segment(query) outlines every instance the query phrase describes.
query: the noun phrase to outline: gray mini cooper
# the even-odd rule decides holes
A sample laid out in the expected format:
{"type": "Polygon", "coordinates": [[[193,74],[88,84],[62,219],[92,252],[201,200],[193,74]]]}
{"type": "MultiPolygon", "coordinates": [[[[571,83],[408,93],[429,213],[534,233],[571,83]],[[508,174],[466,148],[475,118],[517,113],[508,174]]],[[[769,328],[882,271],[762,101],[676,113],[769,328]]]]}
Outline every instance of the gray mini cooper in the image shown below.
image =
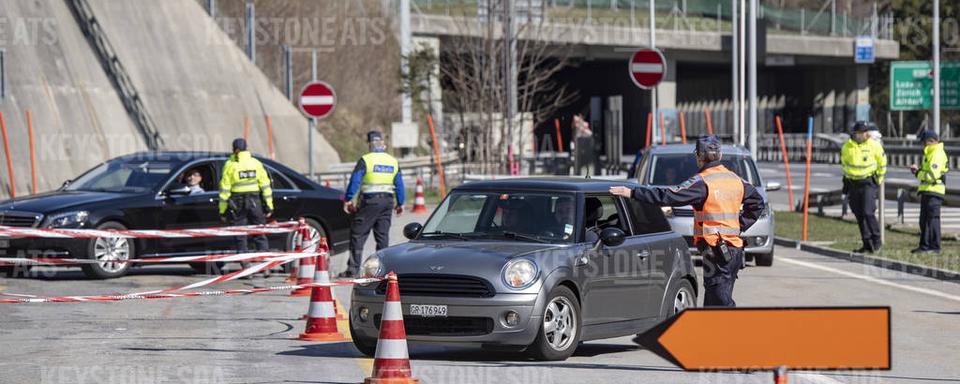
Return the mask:
{"type": "MultiPolygon", "coordinates": [[[[672,231],[660,208],[608,194],[609,186],[630,184],[612,181],[568,178],[528,178],[467,183],[453,190],[423,225],[414,222],[403,229],[410,241],[378,251],[363,262],[361,274],[380,277],[393,270],[398,274],[406,333],[409,341],[451,344],[473,344],[495,350],[525,350],[540,360],[563,360],[570,356],[581,342],[640,333],[683,309],[695,306],[697,293],[695,271],[684,238],[672,231]]],[[[386,282],[354,286],[349,321],[354,344],[367,356],[375,353],[386,282]]]]}

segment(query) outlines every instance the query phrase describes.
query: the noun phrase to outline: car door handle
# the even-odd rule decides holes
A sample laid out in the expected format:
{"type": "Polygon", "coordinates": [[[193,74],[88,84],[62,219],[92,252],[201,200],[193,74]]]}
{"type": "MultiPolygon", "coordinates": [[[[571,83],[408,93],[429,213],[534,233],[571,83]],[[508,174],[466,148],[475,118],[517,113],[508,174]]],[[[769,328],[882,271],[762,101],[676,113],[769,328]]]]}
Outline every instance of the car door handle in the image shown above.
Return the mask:
{"type": "Polygon", "coordinates": [[[637,253],[637,256],[642,259],[644,259],[650,256],[650,251],[645,249],[637,253]]]}
{"type": "Polygon", "coordinates": [[[283,196],[282,195],[281,200],[286,201],[290,201],[295,200],[298,198],[295,196],[283,196]]]}
{"type": "Polygon", "coordinates": [[[219,202],[219,198],[212,197],[208,199],[208,202],[212,203],[216,203],[219,202]]]}

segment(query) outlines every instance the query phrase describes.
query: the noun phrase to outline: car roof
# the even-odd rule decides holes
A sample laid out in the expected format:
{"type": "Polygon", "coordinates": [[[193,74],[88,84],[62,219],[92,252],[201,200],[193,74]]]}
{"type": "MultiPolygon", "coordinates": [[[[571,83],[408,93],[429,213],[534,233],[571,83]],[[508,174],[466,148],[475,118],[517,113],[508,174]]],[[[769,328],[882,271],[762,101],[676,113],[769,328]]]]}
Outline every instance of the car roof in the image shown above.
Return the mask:
{"type": "MultiPolygon", "coordinates": [[[[695,144],[668,144],[666,145],[657,145],[653,146],[648,149],[648,154],[693,154],[695,149],[695,144]]],[[[741,155],[751,156],[748,149],[739,145],[722,145],[721,150],[722,154],[741,155]]]]}
{"type": "Polygon", "coordinates": [[[609,188],[613,186],[633,185],[624,180],[613,180],[567,177],[524,177],[522,178],[513,178],[470,182],[457,187],[453,190],[468,190],[475,191],[479,190],[502,191],[506,189],[547,190],[570,192],[608,192],[609,188]]]}
{"type": "MultiPolygon", "coordinates": [[[[190,162],[190,161],[206,159],[224,159],[229,157],[231,153],[225,152],[203,151],[142,151],[116,157],[110,160],[146,160],[169,161],[190,162]]],[[[270,161],[270,160],[253,153],[253,157],[262,160],[270,161]]]]}

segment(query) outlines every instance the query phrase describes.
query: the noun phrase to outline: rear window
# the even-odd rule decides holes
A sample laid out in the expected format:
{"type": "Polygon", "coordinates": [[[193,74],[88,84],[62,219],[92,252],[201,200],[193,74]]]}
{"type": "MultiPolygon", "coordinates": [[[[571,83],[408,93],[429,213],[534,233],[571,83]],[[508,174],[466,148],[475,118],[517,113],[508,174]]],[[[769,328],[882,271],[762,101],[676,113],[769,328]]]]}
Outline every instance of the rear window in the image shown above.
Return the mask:
{"type": "MultiPolygon", "coordinates": [[[[670,154],[654,155],[650,160],[649,170],[644,175],[643,184],[669,186],[680,184],[694,175],[698,172],[696,157],[692,154],[670,154]]],[[[760,186],[760,180],[752,160],[748,156],[724,154],[721,161],[724,166],[738,175],[753,186],[760,186]]]]}

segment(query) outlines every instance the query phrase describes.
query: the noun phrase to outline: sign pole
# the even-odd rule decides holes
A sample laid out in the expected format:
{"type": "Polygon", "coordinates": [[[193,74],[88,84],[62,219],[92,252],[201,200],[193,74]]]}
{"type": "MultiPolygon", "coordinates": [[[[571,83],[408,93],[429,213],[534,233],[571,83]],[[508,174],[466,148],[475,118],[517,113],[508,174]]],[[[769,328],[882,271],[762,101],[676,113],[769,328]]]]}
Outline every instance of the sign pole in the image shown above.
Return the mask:
{"type": "Polygon", "coordinates": [[[733,136],[733,142],[737,142],[739,133],[739,108],[740,104],[739,87],[739,55],[738,16],[738,0],[732,0],[731,31],[731,48],[732,54],[731,58],[732,88],[732,110],[733,132],[731,132],[733,136]]]}
{"type": "MultiPolygon", "coordinates": [[[[308,133],[308,172],[311,178],[314,176],[314,150],[313,146],[314,136],[314,131],[317,126],[317,121],[316,117],[312,117],[308,133]]],[[[312,49],[312,63],[311,78],[314,83],[317,79],[317,49],[312,49]]]]}
{"type": "MultiPolygon", "coordinates": [[[[651,0],[649,2],[649,43],[650,49],[655,49],[656,45],[655,20],[655,2],[651,0]]],[[[653,87],[651,90],[651,113],[657,113],[657,88],[653,87]]],[[[656,131],[657,126],[657,122],[653,121],[653,130],[656,131]]]]}
{"type": "Polygon", "coordinates": [[[933,34],[933,97],[933,128],[939,135],[941,130],[940,123],[940,56],[939,52],[940,48],[940,35],[939,31],[940,27],[939,0],[933,0],[933,20],[932,24],[933,34]]]}

